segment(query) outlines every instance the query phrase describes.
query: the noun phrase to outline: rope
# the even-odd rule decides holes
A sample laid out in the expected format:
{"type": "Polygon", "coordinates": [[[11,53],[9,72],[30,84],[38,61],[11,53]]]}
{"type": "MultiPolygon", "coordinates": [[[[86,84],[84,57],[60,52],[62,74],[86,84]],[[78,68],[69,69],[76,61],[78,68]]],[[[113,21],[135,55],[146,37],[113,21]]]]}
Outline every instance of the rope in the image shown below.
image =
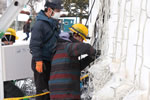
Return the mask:
{"type": "Polygon", "coordinates": [[[3,100],[16,100],[27,99],[35,97],[42,96],[50,93],[51,92],[47,92],[39,94],[38,94],[31,96],[20,97],[12,98],[7,98],[3,100]]]}
{"type": "MultiPolygon", "coordinates": [[[[41,96],[48,94],[50,94],[50,92],[46,92],[44,93],[38,94],[30,96],[21,97],[11,98],[6,98],[3,100],[16,100],[27,99],[41,96]]],[[[80,78],[80,82],[81,81],[90,75],[88,74],[86,75],[84,75],[84,76],[80,78]]]]}
{"type": "Polygon", "coordinates": [[[92,8],[91,6],[90,12],[88,16],[88,18],[85,24],[85,26],[86,26],[90,16],[94,5],[95,4],[95,0],[94,0],[92,4],[92,8]]]}

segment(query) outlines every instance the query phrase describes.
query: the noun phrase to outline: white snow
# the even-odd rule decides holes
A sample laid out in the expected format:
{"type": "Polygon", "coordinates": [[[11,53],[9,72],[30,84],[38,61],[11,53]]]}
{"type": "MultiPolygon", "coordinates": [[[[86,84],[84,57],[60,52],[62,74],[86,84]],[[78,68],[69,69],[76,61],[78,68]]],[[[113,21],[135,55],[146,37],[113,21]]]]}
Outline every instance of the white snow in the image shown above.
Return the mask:
{"type": "MultiPolygon", "coordinates": [[[[106,25],[103,30],[108,34],[103,35],[106,36],[108,35],[103,44],[104,46],[101,47],[105,55],[102,54],[102,59],[89,69],[90,74],[91,72],[91,77],[93,81],[91,81],[91,85],[92,83],[94,88],[93,96],[92,100],[149,100],[150,74],[150,61],[149,63],[150,55],[150,47],[149,45],[150,41],[149,37],[150,37],[149,31],[150,21],[149,16],[150,18],[150,4],[149,0],[110,0],[110,18],[107,23],[103,24],[106,25]],[[107,71],[103,70],[101,70],[109,67],[110,69],[110,73],[113,73],[112,77],[107,77],[107,71]],[[106,66],[102,63],[104,60],[106,66]],[[109,78],[108,82],[103,78],[107,79],[109,78]],[[101,87],[103,83],[104,87],[101,87]],[[110,58],[110,60],[108,59],[106,58],[110,58]],[[129,8],[132,7],[132,9],[129,8]],[[107,30],[104,29],[106,28],[107,30]],[[98,73],[100,74],[95,74],[98,73]]],[[[93,10],[93,14],[91,22],[90,33],[92,33],[94,28],[91,26],[94,26],[96,13],[99,9],[95,10],[93,10]]],[[[102,5],[101,4],[100,0],[95,2],[97,3],[96,4],[102,5]]],[[[109,6],[105,6],[107,10],[109,6]]],[[[105,0],[106,3],[109,0],[105,0]]],[[[95,0],[90,0],[93,1],[95,0]]]]}
{"type": "Polygon", "coordinates": [[[19,38],[20,39],[16,40],[17,41],[13,44],[15,45],[28,44],[29,44],[31,36],[31,31],[29,34],[29,39],[27,41],[23,41],[23,40],[26,36],[26,33],[23,33],[23,31],[17,31],[16,34],[19,38]]]}
{"type": "MultiPolygon", "coordinates": [[[[149,98],[149,94],[150,90],[149,91],[150,83],[150,45],[149,47],[150,39],[149,29],[150,23],[150,1],[148,0],[110,0],[111,4],[110,5],[110,19],[109,19],[106,27],[108,35],[107,39],[108,43],[104,44],[109,46],[110,47],[104,46],[103,45],[103,50],[107,49],[104,54],[98,62],[89,69],[90,75],[91,73],[90,77],[93,78],[90,85],[94,88],[94,90],[92,94],[92,100],[150,100],[149,98]],[[131,5],[132,3],[132,10],[130,9],[131,5]],[[142,4],[140,8],[140,6],[141,2],[142,4]],[[129,28],[129,33],[128,31],[129,28]],[[129,39],[128,37],[129,34],[129,39]]],[[[89,33],[93,33],[94,27],[96,20],[97,14],[100,8],[102,7],[101,0],[96,0],[96,4],[94,7],[93,14],[91,17],[89,26],[89,33]]],[[[22,39],[26,37],[26,34],[21,31],[17,31],[17,35],[19,38],[14,45],[23,44],[29,44],[30,40],[26,41],[22,41],[24,40],[22,39]]],[[[91,3],[95,0],[90,0],[90,4],[91,3]]],[[[39,11],[40,7],[36,10],[39,11]]],[[[103,1],[107,1],[109,0],[105,0],[103,1]]],[[[40,4],[38,5],[42,5],[44,4],[40,4]]]]}

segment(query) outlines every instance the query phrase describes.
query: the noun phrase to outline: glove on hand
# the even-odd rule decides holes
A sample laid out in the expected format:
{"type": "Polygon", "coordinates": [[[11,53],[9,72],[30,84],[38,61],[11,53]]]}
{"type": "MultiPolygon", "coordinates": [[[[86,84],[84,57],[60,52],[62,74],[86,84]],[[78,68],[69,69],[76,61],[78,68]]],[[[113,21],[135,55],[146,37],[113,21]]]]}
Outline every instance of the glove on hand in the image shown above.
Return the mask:
{"type": "Polygon", "coordinates": [[[43,71],[43,61],[36,61],[36,70],[37,72],[42,73],[43,71]]]}

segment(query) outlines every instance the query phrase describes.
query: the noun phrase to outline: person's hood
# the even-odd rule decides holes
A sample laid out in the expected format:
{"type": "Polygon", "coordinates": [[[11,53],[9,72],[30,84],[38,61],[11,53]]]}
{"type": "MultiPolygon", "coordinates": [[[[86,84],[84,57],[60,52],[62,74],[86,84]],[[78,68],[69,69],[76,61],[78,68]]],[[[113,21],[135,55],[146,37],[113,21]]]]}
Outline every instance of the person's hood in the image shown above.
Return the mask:
{"type": "Polygon", "coordinates": [[[49,24],[53,26],[57,26],[58,25],[58,21],[52,18],[48,18],[45,14],[43,10],[41,10],[38,14],[36,18],[36,20],[42,20],[48,22],[49,24]]]}
{"type": "Polygon", "coordinates": [[[72,41],[68,38],[70,38],[70,34],[67,32],[61,32],[59,35],[60,38],[67,41],[71,42],[72,41]]]}

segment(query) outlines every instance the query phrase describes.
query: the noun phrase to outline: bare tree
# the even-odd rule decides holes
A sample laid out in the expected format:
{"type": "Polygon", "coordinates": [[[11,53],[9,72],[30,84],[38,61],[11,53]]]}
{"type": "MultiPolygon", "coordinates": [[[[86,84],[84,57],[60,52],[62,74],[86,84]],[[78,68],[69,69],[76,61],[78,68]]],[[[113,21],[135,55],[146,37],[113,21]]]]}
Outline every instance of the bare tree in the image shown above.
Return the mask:
{"type": "Polygon", "coordinates": [[[32,16],[32,19],[35,19],[37,14],[35,8],[36,5],[37,7],[36,3],[42,1],[40,0],[29,0],[27,4],[28,5],[30,6],[31,10],[31,12],[30,12],[32,16]]]}
{"type": "Polygon", "coordinates": [[[64,0],[64,8],[67,9],[65,10],[69,12],[68,16],[74,17],[75,16],[80,17],[80,21],[81,23],[82,19],[86,18],[87,19],[88,18],[88,14],[89,0],[64,0]]]}

